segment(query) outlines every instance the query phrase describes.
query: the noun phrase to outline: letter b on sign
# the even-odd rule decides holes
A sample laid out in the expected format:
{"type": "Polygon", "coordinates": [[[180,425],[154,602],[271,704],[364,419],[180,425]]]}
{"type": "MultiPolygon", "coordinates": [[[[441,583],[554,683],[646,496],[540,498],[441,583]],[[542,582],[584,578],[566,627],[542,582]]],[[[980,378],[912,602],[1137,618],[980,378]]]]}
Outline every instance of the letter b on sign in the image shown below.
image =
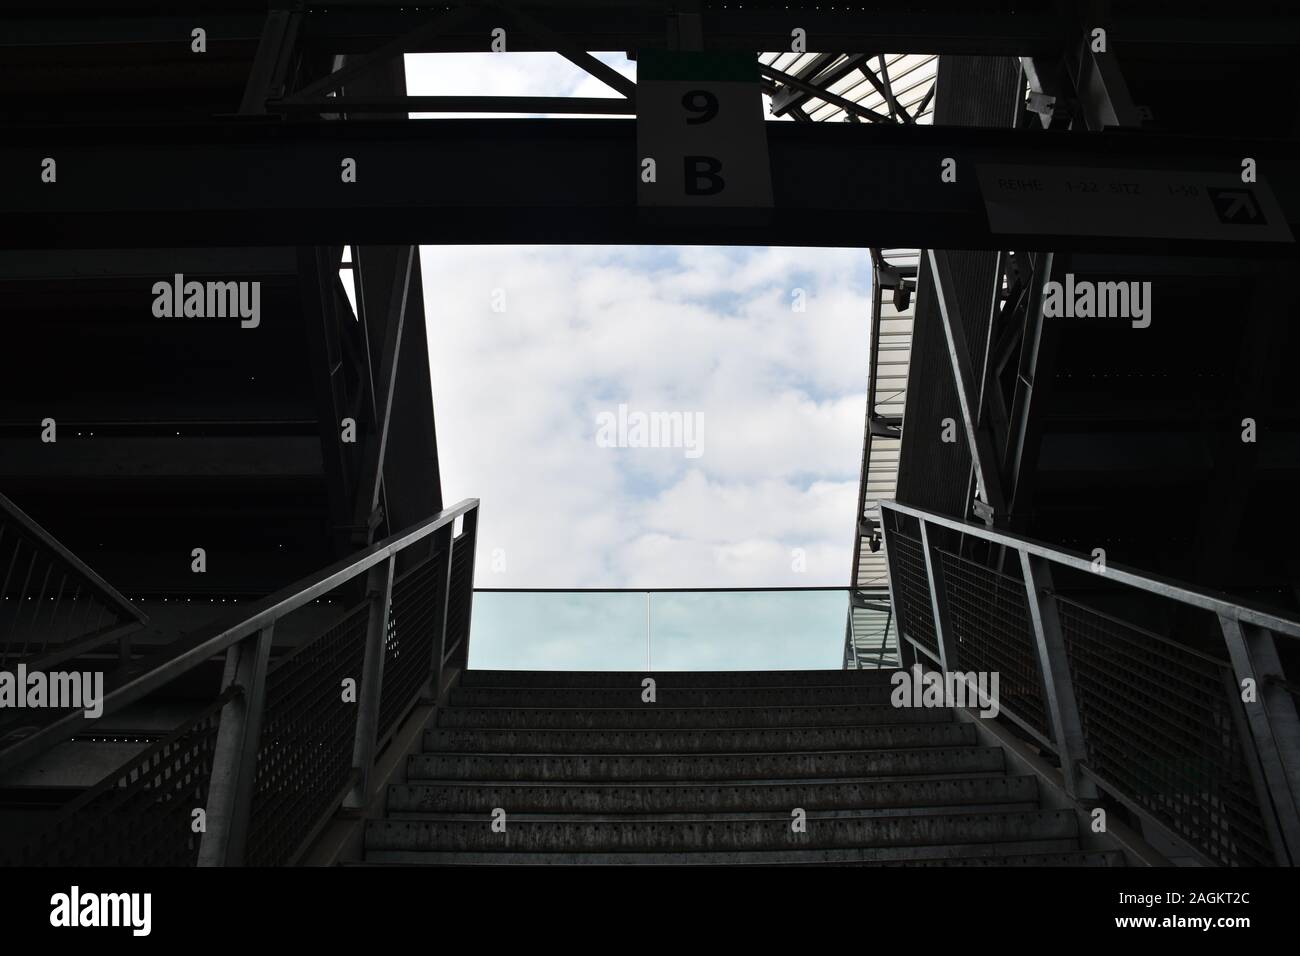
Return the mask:
{"type": "Polygon", "coordinates": [[[704,156],[685,156],[684,161],[685,194],[689,196],[708,195],[716,195],[724,190],[724,181],[719,174],[722,168],[721,161],[714,157],[704,156]]]}
{"type": "Polygon", "coordinates": [[[637,121],[637,166],[628,173],[638,177],[638,203],[643,207],[713,208],[720,207],[762,208],[772,206],[771,177],[756,59],[748,55],[686,51],[642,51],[638,60],[637,121]],[[655,175],[645,175],[645,158],[655,159],[655,175]]]}

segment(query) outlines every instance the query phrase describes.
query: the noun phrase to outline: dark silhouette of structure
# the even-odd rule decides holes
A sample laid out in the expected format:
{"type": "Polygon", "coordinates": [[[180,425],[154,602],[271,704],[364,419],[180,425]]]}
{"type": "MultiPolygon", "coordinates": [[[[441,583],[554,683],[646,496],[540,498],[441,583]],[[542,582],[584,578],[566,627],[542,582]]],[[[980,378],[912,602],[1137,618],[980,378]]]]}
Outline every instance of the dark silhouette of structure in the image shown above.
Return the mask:
{"type": "Polygon", "coordinates": [[[386,2],[330,5],[235,3],[168,14],[71,1],[9,10],[0,24],[4,135],[0,151],[0,305],[7,341],[0,360],[0,672],[103,674],[102,714],[0,697],[0,862],[11,864],[278,865],[345,862],[782,862],[1294,865],[1300,852],[1300,724],[1296,720],[1300,409],[1286,372],[1300,357],[1295,240],[1300,221],[1294,101],[1300,18],[1283,5],[1257,15],[1215,5],[1003,3],[859,4],[850,11],[802,4],[464,2],[425,11],[386,2]],[[752,674],[545,674],[468,671],[478,501],[442,501],[427,352],[441,344],[423,312],[422,241],[856,245],[875,274],[867,416],[843,671],[752,674]],[[637,88],[586,50],[758,55],[753,69],[782,123],[765,123],[771,207],[647,210],[637,204],[637,88]],[[511,50],[558,51],[616,90],[613,99],[406,96],[403,53],[485,50],[502,25],[511,50]],[[944,676],[1000,674],[1000,716],[967,706],[897,707],[889,694],[898,667],[944,676]],[[423,112],[606,113],[611,119],[408,120],[423,112]],[[1097,290],[1091,310],[1045,308],[1049,284],[1097,290]]]}

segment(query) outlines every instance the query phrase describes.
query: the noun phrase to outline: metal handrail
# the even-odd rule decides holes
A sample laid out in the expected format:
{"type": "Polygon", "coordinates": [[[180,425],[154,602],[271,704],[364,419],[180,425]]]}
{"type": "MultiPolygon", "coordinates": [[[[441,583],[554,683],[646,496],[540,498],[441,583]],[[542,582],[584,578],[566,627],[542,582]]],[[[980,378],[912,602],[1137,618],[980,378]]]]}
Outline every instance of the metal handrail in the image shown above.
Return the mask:
{"type": "Polygon", "coordinates": [[[5,495],[0,494],[0,510],[17,523],[29,534],[73,569],[108,603],[143,625],[148,623],[148,616],[63,545],[5,495]]]}
{"type": "MultiPolygon", "coordinates": [[[[1300,622],[1280,617],[1266,609],[1242,603],[1222,591],[1217,594],[1170,579],[1106,562],[1104,578],[1209,611],[1221,617],[1263,628],[1292,637],[1300,637],[1300,622]]],[[[1012,533],[993,529],[984,525],[949,517],[891,501],[881,502],[882,507],[922,521],[973,536],[1048,560],[1063,566],[1095,574],[1092,557],[1012,533]]]]}
{"type": "MultiPolygon", "coordinates": [[[[478,508],[479,499],[467,499],[328,567],[291,584],[245,608],[234,623],[217,622],[201,628],[188,637],[151,656],[133,661],[106,676],[101,718],[148,695],[242,641],[273,626],[275,622],[356,577],[478,508]]],[[[30,734],[0,749],[0,774],[10,770],[36,754],[68,738],[93,722],[80,710],[64,712],[30,734]]]]}
{"type": "MultiPolygon", "coordinates": [[[[924,647],[910,634],[907,616],[899,621],[900,651],[909,644],[910,659],[919,665],[921,654],[934,659],[943,671],[961,672],[961,628],[954,632],[947,575],[939,560],[946,553],[934,544],[930,530],[941,527],[1011,549],[1019,556],[1031,648],[1029,654],[1041,683],[1048,736],[1029,727],[1013,708],[1001,708],[1007,717],[1028,730],[1059,757],[1064,790],[1085,804],[1096,799],[1099,786],[1144,820],[1209,863],[1203,847],[1188,841],[1126,789],[1109,781],[1089,763],[1090,741],[1075,688],[1077,676],[1060,614],[1062,604],[1087,608],[1060,595],[1052,583],[1051,564],[1110,578],[1113,582],[1216,615],[1230,663],[1210,660],[1223,669],[1224,691],[1274,858],[1278,863],[1300,864],[1300,719],[1284,685],[1285,676],[1272,636],[1300,637],[1300,624],[1265,609],[1240,603],[1228,595],[1199,589],[1163,577],[1109,564],[1102,571],[1090,557],[1015,534],[893,502],[881,502],[882,509],[917,521],[922,565],[913,575],[923,575],[929,591],[929,614],[933,627],[934,648],[924,647]],[[1253,697],[1242,693],[1251,684],[1259,688],[1253,697]]],[[[900,608],[895,578],[902,572],[893,552],[901,531],[882,521],[894,617],[900,608]]],[[[1141,634],[1150,632],[1107,615],[1102,616],[1141,634]]],[[[1151,634],[1166,645],[1181,646],[1151,634]]]]}

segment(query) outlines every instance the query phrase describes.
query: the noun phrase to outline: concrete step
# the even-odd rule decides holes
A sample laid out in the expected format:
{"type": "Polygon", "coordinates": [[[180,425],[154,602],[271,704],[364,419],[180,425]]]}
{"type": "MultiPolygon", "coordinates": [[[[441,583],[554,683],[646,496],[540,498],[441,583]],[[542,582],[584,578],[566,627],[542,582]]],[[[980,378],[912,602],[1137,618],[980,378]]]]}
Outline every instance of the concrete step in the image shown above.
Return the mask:
{"type": "Polygon", "coordinates": [[[591,753],[579,755],[533,754],[417,754],[408,759],[407,772],[409,781],[544,781],[565,782],[588,781],[630,782],[651,781],[707,781],[851,778],[883,776],[946,775],[964,773],[1001,773],[1004,769],[1004,753],[998,748],[967,746],[910,749],[741,754],[668,754],[640,755],[591,753]]]}
{"type": "Polygon", "coordinates": [[[825,783],[766,783],[684,784],[579,786],[493,783],[433,783],[393,785],[387,793],[387,811],[390,817],[412,813],[488,813],[499,806],[511,814],[519,812],[619,813],[739,812],[803,808],[809,811],[960,806],[1034,802],[1039,797],[1034,777],[987,775],[961,778],[933,778],[825,783]]]}
{"type": "Polygon", "coordinates": [[[437,726],[446,729],[551,729],[555,730],[680,729],[856,726],[863,725],[948,722],[954,719],[952,711],[942,708],[895,708],[891,706],[837,706],[668,708],[656,704],[630,708],[587,708],[452,707],[439,713],[437,726]]]}
{"type": "Polygon", "coordinates": [[[569,709],[666,707],[671,708],[714,707],[773,707],[846,705],[889,706],[892,688],[884,684],[865,683],[860,685],[732,687],[657,687],[655,705],[643,703],[639,684],[622,688],[582,688],[560,687],[535,688],[491,687],[458,687],[451,692],[449,704],[454,707],[476,707],[565,708],[569,709]]]}
{"type": "Polygon", "coordinates": [[[494,832],[487,817],[478,821],[374,820],[366,824],[365,843],[366,851],[533,852],[674,852],[845,849],[915,846],[940,847],[948,845],[1073,839],[1077,836],[1077,819],[1073,812],[1061,810],[1022,811],[807,819],[807,832],[793,833],[790,814],[734,820],[648,820],[637,818],[603,822],[553,820],[544,822],[508,821],[506,832],[494,832]]]}
{"type": "Polygon", "coordinates": [[[749,753],[971,746],[978,740],[973,724],[953,723],[901,724],[854,727],[681,730],[474,730],[432,729],[425,732],[422,746],[427,753],[524,754],[650,754],[749,753]]]}
{"type": "Polygon", "coordinates": [[[658,688],[731,688],[888,685],[894,670],[822,670],[645,672],[641,671],[549,671],[471,670],[461,676],[461,687],[562,688],[634,688],[639,696],[644,678],[653,678],[658,688]]]}
{"type": "Polygon", "coordinates": [[[1125,867],[1124,855],[1117,851],[1088,851],[1074,850],[1061,852],[1046,852],[989,857],[972,857],[940,859],[921,859],[885,865],[899,865],[933,867],[966,866],[1032,867],[1125,867]]]}
{"type": "MultiPolygon", "coordinates": [[[[762,810],[661,812],[636,815],[637,823],[695,823],[708,824],[733,821],[744,822],[778,813],[787,819],[796,807],[803,809],[807,820],[853,819],[910,816],[930,816],[958,811],[971,814],[995,812],[1028,811],[1039,809],[1035,800],[996,803],[943,806],[892,807],[864,809],[860,807],[818,810],[808,809],[799,804],[762,810]]],[[[634,818],[626,814],[603,812],[580,813],[567,811],[553,812],[516,811],[509,814],[510,821],[534,824],[563,823],[567,824],[588,823],[622,824],[634,818]]],[[[481,823],[489,818],[491,812],[388,812],[384,818],[395,821],[420,821],[450,823],[481,823]]]]}
{"type": "Polygon", "coordinates": [[[907,865],[913,861],[926,865],[944,865],[944,861],[952,861],[952,865],[963,865],[966,860],[981,860],[979,865],[1000,866],[1003,860],[1057,859],[1076,853],[1073,840],[1040,840],[990,844],[951,845],[940,847],[879,847],[848,849],[792,850],[737,852],[593,853],[496,851],[492,852],[444,852],[385,850],[368,850],[364,866],[419,866],[574,865],[792,865],[907,865]]]}

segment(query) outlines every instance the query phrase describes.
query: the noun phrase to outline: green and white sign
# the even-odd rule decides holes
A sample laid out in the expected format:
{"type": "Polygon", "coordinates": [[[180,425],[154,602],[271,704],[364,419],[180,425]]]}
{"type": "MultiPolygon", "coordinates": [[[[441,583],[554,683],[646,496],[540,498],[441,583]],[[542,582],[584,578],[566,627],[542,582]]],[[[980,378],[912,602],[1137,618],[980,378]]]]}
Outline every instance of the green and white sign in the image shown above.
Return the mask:
{"type": "Polygon", "coordinates": [[[772,201],[771,177],[756,57],[750,54],[723,54],[669,51],[644,51],[639,54],[637,90],[638,202],[646,207],[771,207],[772,201]]]}

